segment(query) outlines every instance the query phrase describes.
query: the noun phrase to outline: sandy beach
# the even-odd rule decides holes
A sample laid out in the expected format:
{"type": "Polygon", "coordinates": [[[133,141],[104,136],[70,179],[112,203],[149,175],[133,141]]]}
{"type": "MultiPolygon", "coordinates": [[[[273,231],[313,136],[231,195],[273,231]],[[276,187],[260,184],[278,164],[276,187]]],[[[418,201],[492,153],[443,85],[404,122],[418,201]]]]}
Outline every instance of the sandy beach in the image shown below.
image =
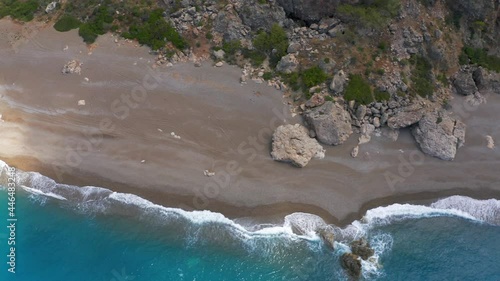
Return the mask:
{"type": "MultiPolygon", "coordinates": [[[[0,20],[0,115],[0,159],[22,170],[39,172],[65,184],[101,186],[117,191],[136,194],[159,204],[187,209],[206,209],[222,213],[231,218],[259,218],[269,222],[282,219],[283,215],[298,211],[318,214],[329,222],[344,224],[358,218],[369,208],[397,202],[423,202],[451,195],[465,195],[480,199],[500,198],[500,150],[487,148],[486,135],[500,142],[500,95],[487,96],[487,103],[461,113],[460,117],[467,125],[466,144],[458,152],[454,161],[449,162],[423,155],[408,131],[403,130],[396,142],[382,136],[375,136],[370,143],[361,146],[358,159],[349,154],[358,141],[355,133],[345,144],[335,147],[326,147],[326,158],[314,160],[302,169],[274,161],[269,156],[272,131],[279,125],[301,123],[300,116],[292,117],[285,94],[266,85],[250,81],[243,85],[238,81],[242,70],[233,66],[213,67],[211,62],[204,62],[201,68],[189,63],[153,68],[154,58],[146,48],[108,35],[99,38],[95,48],[89,50],[75,32],[58,33],[49,26],[28,34],[26,40],[11,42],[22,30],[6,20],[0,20]],[[63,64],[77,58],[82,64],[81,74],[61,74],[63,64]],[[212,178],[204,174],[205,170],[216,173],[212,178]],[[78,105],[79,100],[84,100],[86,105],[78,105]]],[[[455,109],[464,104],[464,98],[456,96],[451,102],[455,109]]]]}

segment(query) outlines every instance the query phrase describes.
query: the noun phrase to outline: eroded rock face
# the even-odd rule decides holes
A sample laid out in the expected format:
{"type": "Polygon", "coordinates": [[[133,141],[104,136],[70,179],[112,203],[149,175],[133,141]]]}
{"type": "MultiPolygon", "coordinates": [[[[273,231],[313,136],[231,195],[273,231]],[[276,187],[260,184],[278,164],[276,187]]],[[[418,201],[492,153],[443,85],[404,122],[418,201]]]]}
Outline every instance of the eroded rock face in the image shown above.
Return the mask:
{"type": "Polygon", "coordinates": [[[325,155],[325,150],[317,141],[317,140],[309,136],[307,128],[299,124],[293,125],[283,125],[277,128],[273,135],[272,148],[271,157],[277,161],[289,162],[298,167],[303,167],[307,165],[312,158],[322,159],[325,155]]]}
{"type": "Polygon", "coordinates": [[[306,122],[314,132],[318,140],[324,144],[333,145],[338,145],[344,143],[352,133],[351,120],[350,114],[341,106],[338,104],[329,101],[321,106],[306,112],[304,116],[306,122]]]}
{"type": "Polygon", "coordinates": [[[399,129],[407,127],[419,122],[422,118],[425,112],[422,106],[418,104],[414,104],[409,106],[401,108],[401,109],[387,120],[387,125],[392,129],[399,129]]]}
{"type": "Polygon", "coordinates": [[[360,261],[358,256],[351,253],[344,253],[341,258],[341,264],[342,266],[347,272],[351,277],[355,278],[355,280],[359,279],[359,278],[361,274],[361,261],[360,261]]]}
{"type": "Polygon", "coordinates": [[[278,4],[279,4],[284,8],[285,12],[293,18],[297,18],[304,21],[309,22],[313,22],[321,20],[323,18],[333,15],[337,7],[341,1],[339,0],[318,0],[314,1],[306,0],[277,0],[278,4]]]}
{"type": "Polygon", "coordinates": [[[441,159],[450,161],[454,159],[458,148],[464,145],[465,141],[465,135],[466,125],[462,122],[447,115],[443,112],[433,112],[425,115],[412,130],[412,133],[423,152],[427,154],[441,159]]]}

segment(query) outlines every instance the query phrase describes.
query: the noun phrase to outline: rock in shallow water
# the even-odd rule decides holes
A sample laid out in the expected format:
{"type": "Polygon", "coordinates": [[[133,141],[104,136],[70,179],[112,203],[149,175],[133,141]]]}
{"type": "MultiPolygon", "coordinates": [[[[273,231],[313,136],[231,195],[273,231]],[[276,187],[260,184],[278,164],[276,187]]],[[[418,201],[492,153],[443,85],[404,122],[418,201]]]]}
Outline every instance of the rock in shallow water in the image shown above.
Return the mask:
{"type": "Polygon", "coordinates": [[[359,279],[359,278],[361,274],[361,261],[360,261],[358,256],[351,253],[344,253],[341,258],[341,264],[343,268],[344,268],[351,277],[355,278],[355,280],[359,279]]]}
{"type": "Polygon", "coordinates": [[[278,161],[289,162],[298,167],[303,167],[307,165],[312,158],[322,159],[325,155],[325,150],[317,141],[317,140],[309,136],[307,128],[299,124],[293,125],[283,125],[277,128],[273,135],[272,150],[271,155],[273,159],[278,161]]]}
{"type": "Polygon", "coordinates": [[[374,255],[374,251],[370,246],[370,244],[365,240],[367,239],[361,239],[353,241],[350,245],[352,253],[356,255],[361,257],[363,260],[367,260],[370,256],[374,255]]]}

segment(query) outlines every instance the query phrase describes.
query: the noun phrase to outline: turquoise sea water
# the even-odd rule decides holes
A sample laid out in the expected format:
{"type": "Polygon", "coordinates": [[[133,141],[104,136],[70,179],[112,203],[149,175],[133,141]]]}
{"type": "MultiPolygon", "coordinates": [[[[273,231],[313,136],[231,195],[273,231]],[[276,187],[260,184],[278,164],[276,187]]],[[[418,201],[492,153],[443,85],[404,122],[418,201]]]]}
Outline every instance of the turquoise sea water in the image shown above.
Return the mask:
{"type": "Polygon", "coordinates": [[[316,236],[300,236],[293,234],[285,225],[250,231],[218,214],[209,212],[189,212],[161,207],[133,195],[121,194],[98,188],[80,188],[50,184],[41,185],[39,180],[32,180],[34,190],[18,188],[16,216],[16,274],[9,273],[7,262],[7,193],[4,188],[0,193],[0,218],[0,249],[0,280],[31,280],[35,281],[92,280],[120,281],[125,280],[316,280],[348,280],[339,263],[339,257],[347,250],[348,241],[361,235],[366,236],[375,249],[378,260],[363,263],[365,280],[500,280],[500,227],[496,223],[500,218],[500,203],[497,199],[486,202],[460,197],[449,201],[472,204],[469,212],[443,209],[440,204],[430,207],[397,204],[368,211],[364,219],[342,229],[338,228],[336,250],[331,252],[316,236]]]}

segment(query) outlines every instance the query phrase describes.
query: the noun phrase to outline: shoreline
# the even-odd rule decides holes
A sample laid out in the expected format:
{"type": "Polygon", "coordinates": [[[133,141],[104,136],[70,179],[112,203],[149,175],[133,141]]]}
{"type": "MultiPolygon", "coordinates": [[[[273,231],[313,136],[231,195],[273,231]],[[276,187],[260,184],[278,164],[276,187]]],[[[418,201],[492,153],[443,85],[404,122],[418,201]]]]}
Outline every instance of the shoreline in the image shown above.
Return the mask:
{"type": "MultiPolygon", "coordinates": [[[[154,60],[146,48],[114,42],[114,38],[108,34],[99,39],[91,54],[75,32],[57,33],[48,27],[14,50],[1,41],[0,54],[5,57],[0,85],[15,85],[22,90],[0,92],[0,112],[3,116],[0,159],[23,170],[39,172],[59,182],[53,164],[64,165],[78,143],[88,141],[87,131],[94,132],[103,118],[111,118],[116,129],[102,136],[100,144],[87,151],[81,162],[64,175],[62,183],[105,187],[120,192],[132,193],[158,204],[174,207],[193,207],[193,198],[215,179],[204,176],[203,170],[212,170],[221,176],[231,161],[238,163],[242,173],[230,177],[227,189],[220,189],[206,209],[221,213],[232,219],[246,217],[258,220],[278,221],[290,213],[300,211],[319,215],[329,223],[345,225],[360,217],[369,209],[390,203],[423,202],[451,195],[465,195],[478,198],[488,193],[489,198],[500,198],[500,176],[495,168],[500,162],[500,151],[486,148],[484,134],[500,140],[500,125],[495,124],[494,115],[500,107],[500,97],[491,96],[488,104],[482,106],[480,112],[473,112],[465,121],[469,127],[466,144],[458,153],[455,162],[446,162],[424,155],[421,161],[410,163],[412,173],[401,173],[400,167],[419,151],[408,131],[402,131],[396,143],[378,136],[360,149],[363,156],[352,159],[349,152],[356,144],[356,133],[345,144],[335,147],[326,147],[326,159],[314,160],[302,170],[272,160],[269,155],[270,133],[281,123],[301,123],[300,118],[284,115],[276,121],[276,110],[282,113],[288,106],[283,93],[265,85],[250,81],[245,86],[239,83],[241,69],[230,66],[212,68],[207,61],[200,69],[186,63],[156,70],[162,74],[158,88],[148,93],[148,98],[131,111],[125,120],[113,118],[111,104],[139,84],[154,60]],[[75,58],[83,61],[82,74],[63,75],[60,70],[66,62],[75,58]],[[387,171],[400,176],[403,180],[394,186],[389,185],[384,175],[387,171]],[[78,100],[86,100],[87,106],[77,106],[78,100]],[[178,139],[170,137],[171,132],[182,137],[178,139]],[[256,141],[252,151],[251,140],[256,141]],[[67,44],[70,49],[62,51],[67,44]],[[466,183],[468,187],[458,187],[466,183]]],[[[464,98],[457,97],[451,103],[462,103],[464,98]]]]}

